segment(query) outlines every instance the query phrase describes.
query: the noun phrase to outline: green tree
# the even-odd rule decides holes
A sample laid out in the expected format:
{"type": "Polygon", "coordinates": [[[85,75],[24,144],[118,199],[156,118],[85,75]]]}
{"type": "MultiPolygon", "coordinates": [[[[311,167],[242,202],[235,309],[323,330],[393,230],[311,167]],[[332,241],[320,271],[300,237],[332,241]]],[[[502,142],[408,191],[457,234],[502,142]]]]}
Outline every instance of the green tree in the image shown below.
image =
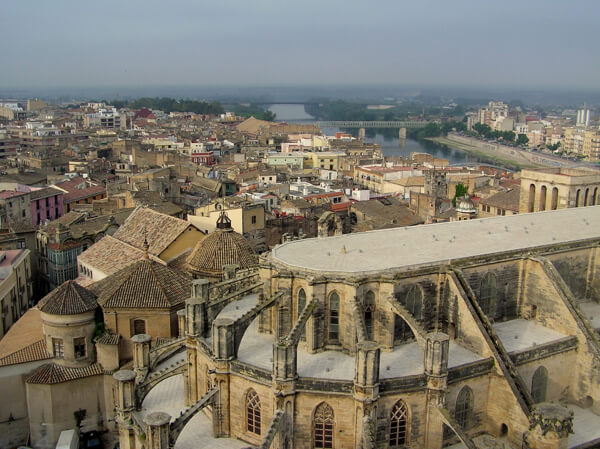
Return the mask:
{"type": "Polygon", "coordinates": [[[468,189],[467,188],[464,184],[460,183],[459,182],[456,186],[455,191],[455,195],[452,201],[454,207],[456,207],[456,199],[459,198],[463,197],[468,193],[468,189]]]}
{"type": "Polygon", "coordinates": [[[519,134],[517,137],[516,144],[520,146],[524,146],[528,144],[529,140],[529,138],[524,134],[519,134]]]}

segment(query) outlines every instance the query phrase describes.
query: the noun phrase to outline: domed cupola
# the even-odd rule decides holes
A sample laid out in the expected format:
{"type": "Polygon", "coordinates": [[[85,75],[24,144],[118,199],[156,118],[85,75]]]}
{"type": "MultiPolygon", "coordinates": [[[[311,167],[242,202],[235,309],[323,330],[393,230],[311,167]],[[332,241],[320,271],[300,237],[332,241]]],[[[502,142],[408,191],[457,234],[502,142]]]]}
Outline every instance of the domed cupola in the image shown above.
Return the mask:
{"type": "Polygon", "coordinates": [[[246,239],[240,234],[234,231],[231,226],[231,221],[223,210],[216,224],[216,230],[198,243],[186,260],[186,268],[197,278],[203,277],[212,280],[220,280],[223,276],[223,266],[235,264],[241,269],[257,266],[258,262],[257,256],[246,239]]]}

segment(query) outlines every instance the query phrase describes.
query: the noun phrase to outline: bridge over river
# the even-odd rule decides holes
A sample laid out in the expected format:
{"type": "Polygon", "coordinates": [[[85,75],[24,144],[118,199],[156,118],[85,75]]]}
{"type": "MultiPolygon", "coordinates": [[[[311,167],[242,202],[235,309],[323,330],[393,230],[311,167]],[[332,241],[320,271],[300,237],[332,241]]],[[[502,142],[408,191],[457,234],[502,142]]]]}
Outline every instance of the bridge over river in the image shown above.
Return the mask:
{"type": "Polygon", "coordinates": [[[407,129],[417,129],[424,128],[427,124],[432,123],[429,121],[352,121],[346,120],[342,121],[316,121],[315,123],[321,128],[359,128],[359,138],[365,138],[365,128],[378,128],[399,129],[399,139],[406,139],[406,133],[407,129]]]}

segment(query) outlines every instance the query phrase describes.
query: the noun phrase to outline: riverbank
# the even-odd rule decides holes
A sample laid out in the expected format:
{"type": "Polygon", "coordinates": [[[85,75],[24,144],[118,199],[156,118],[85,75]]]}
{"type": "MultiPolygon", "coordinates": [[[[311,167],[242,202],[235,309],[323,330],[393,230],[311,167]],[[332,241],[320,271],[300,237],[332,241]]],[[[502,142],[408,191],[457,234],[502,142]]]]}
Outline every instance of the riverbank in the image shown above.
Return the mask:
{"type": "Polygon", "coordinates": [[[572,167],[577,165],[572,162],[539,152],[530,152],[522,149],[496,143],[488,142],[475,138],[454,134],[449,134],[445,137],[430,138],[430,140],[437,143],[451,148],[469,153],[484,160],[492,161],[495,163],[519,170],[523,168],[566,167],[572,167]]]}
{"type": "Polygon", "coordinates": [[[537,168],[542,167],[542,165],[528,164],[514,158],[500,157],[496,154],[492,154],[488,151],[484,151],[476,146],[448,139],[447,137],[436,137],[432,138],[425,138],[427,140],[443,146],[470,154],[475,157],[481,162],[501,166],[511,170],[519,171],[524,168],[537,168]]]}

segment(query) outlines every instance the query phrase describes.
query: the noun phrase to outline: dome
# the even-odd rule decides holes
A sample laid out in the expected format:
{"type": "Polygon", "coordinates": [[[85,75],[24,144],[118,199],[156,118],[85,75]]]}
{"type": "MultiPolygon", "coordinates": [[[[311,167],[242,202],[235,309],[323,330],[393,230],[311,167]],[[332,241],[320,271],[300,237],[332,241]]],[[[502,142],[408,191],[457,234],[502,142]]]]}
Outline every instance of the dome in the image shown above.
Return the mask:
{"type": "Polygon", "coordinates": [[[238,265],[240,269],[243,269],[257,266],[258,262],[257,257],[247,240],[243,236],[232,229],[229,218],[223,213],[217,223],[217,229],[199,242],[186,260],[186,266],[189,271],[198,276],[210,278],[216,278],[221,279],[223,272],[223,266],[233,264],[238,265]]]}
{"type": "Polygon", "coordinates": [[[457,199],[457,204],[456,211],[459,212],[472,214],[477,212],[477,210],[473,202],[468,195],[463,197],[458,200],[457,199]]]}

